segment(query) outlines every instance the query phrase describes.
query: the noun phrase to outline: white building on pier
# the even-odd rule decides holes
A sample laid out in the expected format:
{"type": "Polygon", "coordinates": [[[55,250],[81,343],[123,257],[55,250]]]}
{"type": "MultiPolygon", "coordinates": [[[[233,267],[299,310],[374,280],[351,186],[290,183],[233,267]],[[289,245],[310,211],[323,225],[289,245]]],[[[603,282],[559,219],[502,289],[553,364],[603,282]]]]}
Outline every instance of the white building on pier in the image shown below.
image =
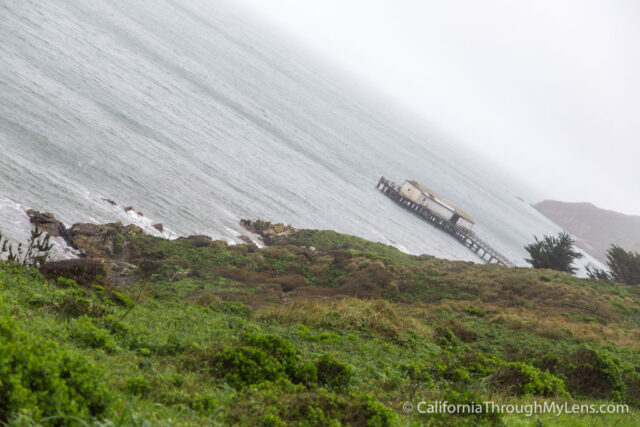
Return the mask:
{"type": "Polygon", "coordinates": [[[416,181],[405,181],[400,190],[400,195],[427,209],[436,215],[454,224],[459,227],[470,231],[473,227],[475,222],[471,216],[465,211],[454,204],[441,197],[431,190],[416,181]]]}

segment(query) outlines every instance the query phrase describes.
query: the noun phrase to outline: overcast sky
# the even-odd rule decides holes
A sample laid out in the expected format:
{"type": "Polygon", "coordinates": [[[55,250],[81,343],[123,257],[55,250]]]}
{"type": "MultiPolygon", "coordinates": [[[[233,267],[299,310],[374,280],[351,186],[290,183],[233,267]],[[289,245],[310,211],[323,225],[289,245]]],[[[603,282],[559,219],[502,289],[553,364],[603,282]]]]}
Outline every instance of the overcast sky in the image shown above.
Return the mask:
{"type": "Polygon", "coordinates": [[[538,189],[545,197],[566,201],[588,201],[609,209],[640,216],[640,0],[445,0],[239,0],[272,25],[405,105],[474,149],[479,150],[538,189]]]}

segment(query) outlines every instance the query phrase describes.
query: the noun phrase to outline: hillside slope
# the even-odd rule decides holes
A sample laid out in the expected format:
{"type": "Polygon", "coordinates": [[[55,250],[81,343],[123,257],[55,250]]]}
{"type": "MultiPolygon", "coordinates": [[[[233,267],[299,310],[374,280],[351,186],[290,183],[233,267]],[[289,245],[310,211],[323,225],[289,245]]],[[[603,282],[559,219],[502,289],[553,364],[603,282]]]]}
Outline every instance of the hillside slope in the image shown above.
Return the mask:
{"type": "Polygon", "coordinates": [[[606,251],[613,243],[621,246],[627,250],[640,251],[640,216],[627,215],[613,211],[601,209],[590,203],[570,203],[548,200],[536,203],[533,207],[576,237],[578,246],[586,251],[601,261],[606,262],[606,251]]]}
{"type": "Polygon", "coordinates": [[[0,385],[0,421],[53,424],[106,419],[117,425],[173,424],[178,425],[428,425],[639,425],[640,389],[640,291],[634,287],[577,278],[559,272],[448,261],[427,256],[413,257],[388,246],[329,231],[295,230],[277,225],[266,230],[271,246],[233,245],[198,235],[171,241],[145,235],[137,228],[114,224],[89,228],[92,239],[75,239],[88,254],[109,257],[62,262],[38,271],[0,262],[0,367],[4,381],[0,385]],[[596,405],[620,403],[629,405],[630,414],[535,415],[486,413],[460,415],[407,413],[405,402],[438,401],[470,404],[489,400],[501,403],[565,402],[596,405]],[[115,286],[104,267],[111,262],[138,265],[135,275],[115,286]]]}

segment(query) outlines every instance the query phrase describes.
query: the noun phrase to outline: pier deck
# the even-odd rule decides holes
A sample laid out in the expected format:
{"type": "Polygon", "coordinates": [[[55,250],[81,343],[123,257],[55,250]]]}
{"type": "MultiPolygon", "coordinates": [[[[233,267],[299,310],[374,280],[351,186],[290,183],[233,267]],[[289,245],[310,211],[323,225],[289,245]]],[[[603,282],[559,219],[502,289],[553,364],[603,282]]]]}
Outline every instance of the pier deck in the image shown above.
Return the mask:
{"type": "Polygon", "coordinates": [[[493,248],[479,237],[472,231],[465,230],[457,226],[451,222],[440,217],[426,208],[404,197],[400,193],[400,186],[384,177],[381,177],[376,187],[384,194],[405,208],[412,211],[433,225],[451,235],[476,254],[487,263],[493,263],[508,266],[515,266],[510,260],[493,248]]]}

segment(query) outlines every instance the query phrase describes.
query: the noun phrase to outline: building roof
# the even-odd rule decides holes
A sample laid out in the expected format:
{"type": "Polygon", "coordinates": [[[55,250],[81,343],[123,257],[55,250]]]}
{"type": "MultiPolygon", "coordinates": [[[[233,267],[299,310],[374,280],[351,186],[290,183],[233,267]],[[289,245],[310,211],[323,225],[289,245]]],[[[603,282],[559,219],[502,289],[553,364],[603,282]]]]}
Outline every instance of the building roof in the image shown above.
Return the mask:
{"type": "Polygon", "coordinates": [[[443,198],[434,192],[430,189],[419,183],[417,181],[409,180],[408,182],[412,185],[417,188],[423,193],[434,200],[455,212],[455,213],[469,221],[475,225],[475,222],[469,213],[463,209],[443,198]]]}

